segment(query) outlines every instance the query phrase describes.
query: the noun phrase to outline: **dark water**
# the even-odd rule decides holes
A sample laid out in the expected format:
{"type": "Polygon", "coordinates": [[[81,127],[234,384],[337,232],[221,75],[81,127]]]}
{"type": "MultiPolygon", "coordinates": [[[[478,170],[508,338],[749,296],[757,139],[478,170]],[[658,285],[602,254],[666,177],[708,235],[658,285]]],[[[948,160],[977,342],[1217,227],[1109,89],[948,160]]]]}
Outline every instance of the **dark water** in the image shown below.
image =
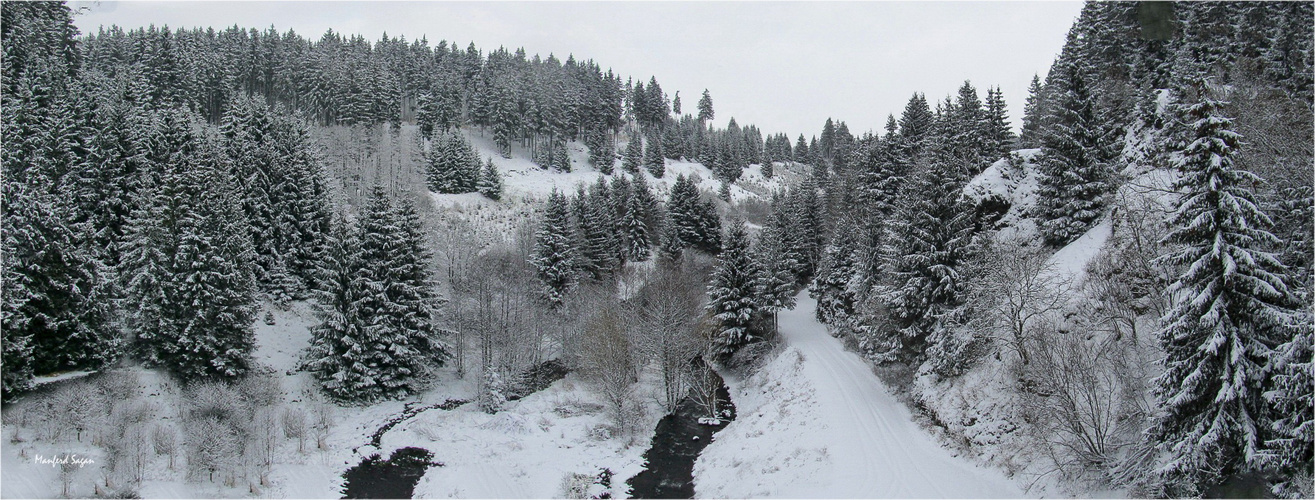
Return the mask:
{"type": "Polygon", "coordinates": [[[407,447],[396,450],[387,460],[383,460],[379,454],[374,454],[344,473],[345,482],[343,492],[343,499],[411,499],[415,486],[429,467],[444,465],[433,460],[433,454],[423,448],[407,447]]]}
{"type": "Polygon", "coordinates": [[[722,381],[718,394],[718,408],[729,410],[729,417],[723,417],[721,425],[699,425],[698,419],[706,415],[705,409],[689,398],[683,400],[675,413],[667,415],[659,421],[651,448],[643,454],[646,461],[644,470],[627,481],[633,498],[692,498],[694,494],[692,470],[699,453],[711,442],[714,433],[724,428],[735,416],[735,409],[730,399],[727,387],[722,381]]]}

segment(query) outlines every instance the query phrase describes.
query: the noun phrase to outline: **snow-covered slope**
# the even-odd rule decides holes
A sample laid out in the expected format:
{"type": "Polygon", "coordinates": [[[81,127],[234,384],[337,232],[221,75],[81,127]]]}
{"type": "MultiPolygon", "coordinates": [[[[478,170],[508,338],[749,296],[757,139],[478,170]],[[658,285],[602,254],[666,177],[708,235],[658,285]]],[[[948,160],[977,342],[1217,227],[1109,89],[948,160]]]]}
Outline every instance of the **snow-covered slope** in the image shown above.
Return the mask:
{"type": "Polygon", "coordinates": [[[701,497],[979,498],[984,497],[1018,497],[1022,493],[998,471],[983,469],[950,454],[914,423],[908,410],[894,398],[861,357],[847,350],[815,318],[816,301],[801,293],[796,308],[780,314],[780,328],[785,350],[747,380],[729,379],[739,415],[702,454],[695,466],[696,494],[701,497]]]}
{"type": "MultiPolygon", "coordinates": [[[[503,158],[498,152],[491,135],[468,129],[465,134],[477,151],[482,161],[492,159],[497,169],[503,174],[505,197],[511,199],[544,199],[554,189],[573,193],[578,185],[595,183],[601,173],[588,162],[588,151],[584,144],[569,142],[567,147],[572,167],[570,172],[543,169],[531,161],[529,151],[517,145],[512,146],[512,158],[503,158]]],[[[761,165],[754,164],[745,169],[740,179],[730,186],[732,200],[767,199],[772,193],[795,183],[802,175],[803,169],[777,163],[772,179],[762,175],[761,165]]],[[[667,160],[666,172],[662,178],[656,178],[641,168],[641,173],[652,188],[661,196],[666,196],[678,175],[697,176],[699,189],[716,194],[721,185],[710,169],[699,163],[673,160],[667,160]]],[[[436,202],[440,205],[480,203],[467,195],[436,195],[436,202]]],[[[621,175],[621,161],[616,161],[613,175],[621,175]]]]}

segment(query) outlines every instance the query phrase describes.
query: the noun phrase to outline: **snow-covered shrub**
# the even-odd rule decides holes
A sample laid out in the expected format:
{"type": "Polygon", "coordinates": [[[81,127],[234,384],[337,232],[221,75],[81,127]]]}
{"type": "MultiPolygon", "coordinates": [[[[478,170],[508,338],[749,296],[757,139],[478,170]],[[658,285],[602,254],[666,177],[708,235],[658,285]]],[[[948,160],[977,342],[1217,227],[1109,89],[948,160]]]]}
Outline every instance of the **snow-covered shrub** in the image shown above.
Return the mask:
{"type": "Polygon", "coordinates": [[[269,369],[254,369],[237,384],[237,389],[253,408],[272,406],[282,402],[284,395],[279,378],[269,369]]]}
{"type": "Polygon", "coordinates": [[[203,479],[213,482],[217,473],[222,477],[224,472],[235,466],[242,449],[242,444],[234,429],[214,414],[207,414],[196,419],[188,425],[187,460],[189,477],[196,480],[203,479]]]}
{"type": "Polygon", "coordinates": [[[223,382],[208,381],[195,383],[189,389],[189,406],[187,415],[190,419],[201,420],[208,418],[213,418],[222,422],[230,422],[247,419],[250,409],[245,405],[246,399],[232,386],[223,382]]]}
{"type": "Polygon", "coordinates": [[[780,343],[774,340],[768,340],[748,344],[740,348],[727,362],[728,367],[742,371],[747,374],[753,373],[780,352],[780,343]]]}
{"type": "Polygon", "coordinates": [[[505,435],[521,435],[530,433],[535,428],[531,422],[525,416],[513,413],[508,413],[504,412],[498,414],[487,422],[481,425],[481,428],[496,431],[505,435]]]}
{"type": "Polygon", "coordinates": [[[594,476],[576,473],[567,473],[563,478],[560,489],[559,497],[567,499],[584,499],[589,498],[590,493],[590,489],[594,482],[594,476]]]}
{"type": "Polygon", "coordinates": [[[507,388],[498,372],[496,368],[492,366],[487,366],[484,371],[484,375],[481,381],[480,393],[477,402],[481,410],[490,414],[494,414],[502,410],[507,401],[506,392],[507,388]]]}

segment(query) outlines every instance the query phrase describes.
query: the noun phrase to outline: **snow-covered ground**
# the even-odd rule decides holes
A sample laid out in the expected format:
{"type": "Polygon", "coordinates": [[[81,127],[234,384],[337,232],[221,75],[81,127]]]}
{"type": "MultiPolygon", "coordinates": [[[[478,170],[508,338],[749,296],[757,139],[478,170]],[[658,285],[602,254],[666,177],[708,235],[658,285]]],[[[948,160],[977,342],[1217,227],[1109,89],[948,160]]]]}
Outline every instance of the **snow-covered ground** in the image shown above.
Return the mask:
{"type": "MultiPolygon", "coordinates": [[[[333,423],[325,450],[317,450],[312,439],[300,453],[295,438],[281,441],[266,486],[240,481],[231,488],[218,481],[188,480],[185,453],[181,449],[171,470],[166,456],[149,453],[146,478],[136,489],[143,498],[340,498],[344,472],[373,452],[386,457],[399,447],[418,446],[428,449],[448,467],[432,468],[416,488],[416,498],[558,497],[563,477],[568,473],[597,474],[604,466],[616,473],[617,494],[624,494],[624,480],[642,469],[641,455],[647,447],[660,412],[651,394],[657,380],[646,372],[638,389],[649,411],[633,437],[610,437],[597,431],[608,421],[594,392],[574,374],[544,390],[507,405],[502,413],[487,416],[470,403],[453,411],[429,409],[384,433],[379,449],[369,445],[370,435],[403,410],[406,401],[391,401],[365,407],[333,407],[333,423]]],[[[0,498],[60,498],[61,486],[58,466],[37,463],[36,458],[74,454],[92,459],[72,480],[69,494],[77,498],[96,495],[96,483],[104,484],[100,468],[107,463],[104,450],[93,444],[88,430],[79,442],[67,431],[57,440],[35,439],[39,423],[31,420],[21,429],[14,424],[21,410],[39,396],[34,395],[7,407],[0,453],[0,498]]],[[[307,303],[294,303],[289,311],[274,310],[275,324],[255,323],[257,347],[253,357],[259,365],[274,368],[285,395],[280,407],[311,411],[307,390],[314,392],[315,382],[307,373],[291,371],[310,340],[309,328],[316,320],[307,303]]],[[[158,424],[180,423],[179,411],[183,395],[157,371],[140,367],[127,367],[138,379],[140,399],[153,406],[158,424]]],[[[450,399],[474,399],[476,374],[459,380],[451,369],[442,369],[428,391],[410,400],[426,406],[450,399]]],[[[180,448],[188,435],[180,429],[180,448]]]]}
{"type": "Polygon", "coordinates": [[[794,310],[782,312],[779,319],[784,350],[748,379],[727,378],[739,415],[702,453],[695,467],[696,495],[704,498],[753,497],[945,498],[1020,497],[1021,491],[998,471],[981,468],[954,456],[914,423],[909,410],[896,400],[863,359],[843,347],[815,317],[816,301],[802,293],[794,310]]]}

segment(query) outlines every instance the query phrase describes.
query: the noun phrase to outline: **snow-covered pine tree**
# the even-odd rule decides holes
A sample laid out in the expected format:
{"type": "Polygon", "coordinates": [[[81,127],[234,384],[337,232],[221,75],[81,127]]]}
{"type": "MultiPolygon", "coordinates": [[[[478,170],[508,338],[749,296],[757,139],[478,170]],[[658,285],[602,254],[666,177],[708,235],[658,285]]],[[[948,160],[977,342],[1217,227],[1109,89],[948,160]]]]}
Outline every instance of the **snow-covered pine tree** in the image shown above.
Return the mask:
{"type": "Polygon", "coordinates": [[[477,180],[481,165],[477,154],[468,141],[458,133],[450,133],[441,139],[434,140],[428,155],[427,176],[430,190],[438,193],[453,194],[473,192],[477,191],[477,180]]]}
{"type": "Polygon", "coordinates": [[[554,141],[551,147],[551,167],[561,172],[570,172],[572,169],[570,157],[564,140],[559,139],[554,141]]]}
{"type": "Polygon", "coordinates": [[[912,161],[923,152],[934,121],[934,117],[924,94],[915,93],[906,105],[899,122],[899,132],[902,145],[904,149],[904,155],[912,161]]]}
{"type": "Polygon", "coordinates": [[[350,222],[340,216],[334,220],[328,246],[317,270],[317,288],[314,294],[316,316],[320,322],[311,329],[311,343],[305,355],[304,368],[316,376],[324,391],[336,400],[357,402],[370,400],[376,393],[374,381],[377,369],[370,361],[368,351],[375,348],[367,334],[365,313],[362,308],[367,288],[362,272],[363,266],[359,239],[350,222]]]}
{"type": "Polygon", "coordinates": [[[395,201],[382,186],[376,184],[360,218],[361,270],[365,292],[360,304],[366,336],[370,341],[365,348],[365,358],[361,362],[371,365],[377,370],[371,378],[372,386],[366,390],[366,400],[389,399],[403,397],[417,392],[430,366],[442,360],[445,350],[437,338],[432,316],[434,297],[428,278],[429,253],[423,245],[424,238],[418,215],[411,203],[395,201]]]}
{"type": "Polygon", "coordinates": [[[700,123],[714,119],[715,114],[711,97],[709,91],[705,89],[698,103],[698,119],[700,123]]]}
{"type": "Polygon", "coordinates": [[[576,234],[580,268],[583,276],[587,276],[596,281],[601,281],[611,276],[619,265],[617,232],[615,228],[617,219],[611,207],[610,192],[604,178],[600,176],[598,180],[587,193],[581,185],[574,201],[577,227],[576,234]]]}
{"type": "Polygon", "coordinates": [[[283,256],[285,269],[290,277],[299,281],[293,286],[301,298],[302,292],[313,288],[316,266],[325,247],[330,218],[328,189],[324,173],[318,160],[312,152],[312,144],[306,124],[283,115],[275,119],[274,145],[284,173],[275,187],[277,225],[280,238],[279,253],[283,256]]]}
{"type": "Polygon", "coordinates": [[[690,179],[680,174],[671,190],[667,204],[668,223],[674,226],[683,248],[696,248],[711,253],[717,252],[720,245],[720,220],[712,203],[701,199],[699,190],[690,179]]]}
{"type": "Polygon", "coordinates": [[[856,291],[851,288],[850,283],[861,273],[855,258],[857,247],[858,224],[846,216],[833,234],[831,242],[826,246],[818,270],[818,275],[810,287],[811,295],[817,299],[816,315],[819,321],[830,324],[843,321],[853,316],[858,299],[856,291]]]}
{"type": "Polygon", "coordinates": [[[985,104],[984,126],[988,144],[987,152],[988,156],[988,162],[993,162],[998,159],[1007,156],[1013,145],[1015,137],[1010,127],[1008,119],[1007,108],[1002,92],[998,86],[994,88],[988,88],[985,104]]]}
{"type": "Polygon", "coordinates": [[[638,134],[635,134],[627,144],[624,154],[622,166],[625,171],[637,176],[641,165],[644,161],[642,140],[638,134]]]}
{"type": "Polygon", "coordinates": [[[501,173],[497,169],[493,162],[492,158],[489,158],[482,171],[477,186],[479,193],[490,199],[495,201],[500,200],[503,185],[501,173]]]}
{"type": "Polygon", "coordinates": [[[648,144],[645,149],[644,164],[645,168],[656,178],[662,178],[665,174],[665,154],[660,140],[655,136],[650,136],[644,141],[648,144]]]}
{"type": "Polygon", "coordinates": [[[1274,480],[1273,493],[1283,498],[1308,498],[1311,492],[1312,458],[1315,452],[1315,408],[1311,388],[1315,383],[1315,368],[1312,364],[1312,319],[1308,309],[1299,310],[1294,322],[1296,330],[1290,339],[1276,348],[1272,356],[1273,378],[1264,396],[1271,407],[1271,422],[1268,430],[1270,436],[1264,444],[1269,448],[1265,463],[1279,472],[1279,477],[1274,480]]]}
{"type": "Polygon", "coordinates": [[[761,307],[763,312],[772,314],[774,329],[778,312],[795,306],[795,287],[797,280],[793,272],[797,265],[792,254],[786,250],[779,222],[775,220],[777,214],[773,211],[759,236],[754,257],[761,270],[759,277],[758,287],[762,300],[761,307]]]}
{"type": "Polygon", "coordinates": [[[223,145],[226,163],[232,177],[236,182],[242,205],[251,233],[249,239],[254,245],[254,272],[260,289],[282,303],[296,294],[295,284],[288,272],[280,233],[277,186],[283,181],[282,163],[275,145],[275,121],[262,97],[236,96],[224,116],[220,131],[224,139],[223,145]]]}
{"type": "Polygon", "coordinates": [[[1050,121],[1042,131],[1041,138],[1042,156],[1038,164],[1040,179],[1038,206],[1042,232],[1047,242],[1061,247],[1084,234],[1103,213],[1111,185],[1112,168],[1110,152],[1102,150],[1101,126],[1095,113],[1094,99],[1079,69],[1074,65],[1057,65],[1054,72],[1055,101],[1050,121]]]}
{"type": "Polygon", "coordinates": [[[127,250],[121,265],[127,284],[128,303],[136,305],[132,320],[140,350],[147,364],[164,368],[185,380],[208,378],[232,378],[244,375],[249,366],[249,355],[254,346],[253,326],[257,285],[253,273],[253,252],[247,220],[243,215],[243,196],[224,164],[228,158],[218,148],[191,134],[192,118],[183,111],[165,112],[157,146],[172,146],[163,162],[153,165],[158,180],[131,219],[127,250]]]}
{"type": "Polygon", "coordinates": [[[586,141],[589,151],[590,162],[604,175],[612,175],[615,163],[615,154],[612,142],[608,136],[607,132],[600,130],[594,130],[586,133],[586,141]]]}
{"type": "Polygon", "coordinates": [[[709,302],[706,307],[717,323],[713,341],[716,354],[721,357],[728,357],[741,347],[757,339],[759,335],[753,329],[753,320],[761,313],[762,301],[759,291],[760,269],[750,254],[750,243],[743,222],[737,222],[731,224],[727,232],[724,244],[708,287],[709,302]]]}
{"type": "Polygon", "coordinates": [[[1266,229],[1272,222],[1258,207],[1250,186],[1261,181],[1255,174],[1235,167],[1232,158],[1240,143],[1240,136],[1229,129],[1233,123],[1220,112],[1221,103],[1204,94],[1196,103],[1186,106],[1184,120],[1191,130],[1187,146],[1170,157],[1182,176],[1175,187],[1182,192],[1173,221],[1175,227],[1165,240],[1182,246],[1161,260],[1185,270],[1169,289],[1172,304],[1157,335],[1165,352],[1165,372],[1155,381],[1162,409],[1149,433],[1166,455],[1158,472],[1167,478],[1174,495],[1193,494],[1232,475],[1260,469],[1263,465],[1266,420],[1265,381],[1275,346],[1293,334],[1293,297],[1286,282],[1284,265],[1267,250],[1279,242],[1266,229]]]}
{"type": "Polygon", "coordinates": [[[25,385],[22,381],[31,375],[79,369],[95,369],[115,360],[121,344],[110,322],[111,310],[106,271],[94,260],[69,223],[72,219],[72,197],[55,195],[46,191],[52,184],[40,172],[30,172],[24,182],[6,182],[4,190],[3,249],[6,276],[3,327],[6,342],[16,342],[13,350],[6,346],[5,366],[13,365],[13,389],[21,390],[25,385]],[[30,357],[22,360],[13,357],[26,351],[30,357]]]}
{"type": "Polygon", "coordinates": [[[626,205],[624,215],[621,222],[621,228],[623,239],[623,246],[626,253],[626,260],[633,262],[641,262],[647,260],[650,255],[650,238],[647,224],[645,211],[639,196],[626,196],[626,205]]]}
{"type": "Polygon", "coordinates": [[[544,210],[544,216],[535,237],[535,243],[530,262],[536,269],[538,278],[544,287],[544,295],[551,305],[560,305],[568,294],[578,282],[578,251],[575,246],[575,240],[570,203],[562,193],[554,189],[550,195],[544,210]]]}
{"type": "Polygon", "coordinates": [[[965,173],[956,166],[940,162],[931,164],[927,170],[912,179],[903,191],[898,210],[888,225],[881,257],[886,280],[874,291],[887,308],[899,331],[890,343],[898,346],[904,355],[918,356],[922,353],[928,336],[946,311],[961,304],[964,285],[959,269],[967,259],[973,228],[971,217],[972,210],[960,200],[960,192],[965,173]]]}
{"type": "Polygon", "coordinates": [[[1043,88],[1039,76],[1035,74],[1029,88],[1029,93],[1025,104],[1021,130],[1018,139],[1019,148],[1035,148],[1040,146],[1040,140],[1039,136],[1042,118],[1044,114],[1042,99],[1043,88]]]}

